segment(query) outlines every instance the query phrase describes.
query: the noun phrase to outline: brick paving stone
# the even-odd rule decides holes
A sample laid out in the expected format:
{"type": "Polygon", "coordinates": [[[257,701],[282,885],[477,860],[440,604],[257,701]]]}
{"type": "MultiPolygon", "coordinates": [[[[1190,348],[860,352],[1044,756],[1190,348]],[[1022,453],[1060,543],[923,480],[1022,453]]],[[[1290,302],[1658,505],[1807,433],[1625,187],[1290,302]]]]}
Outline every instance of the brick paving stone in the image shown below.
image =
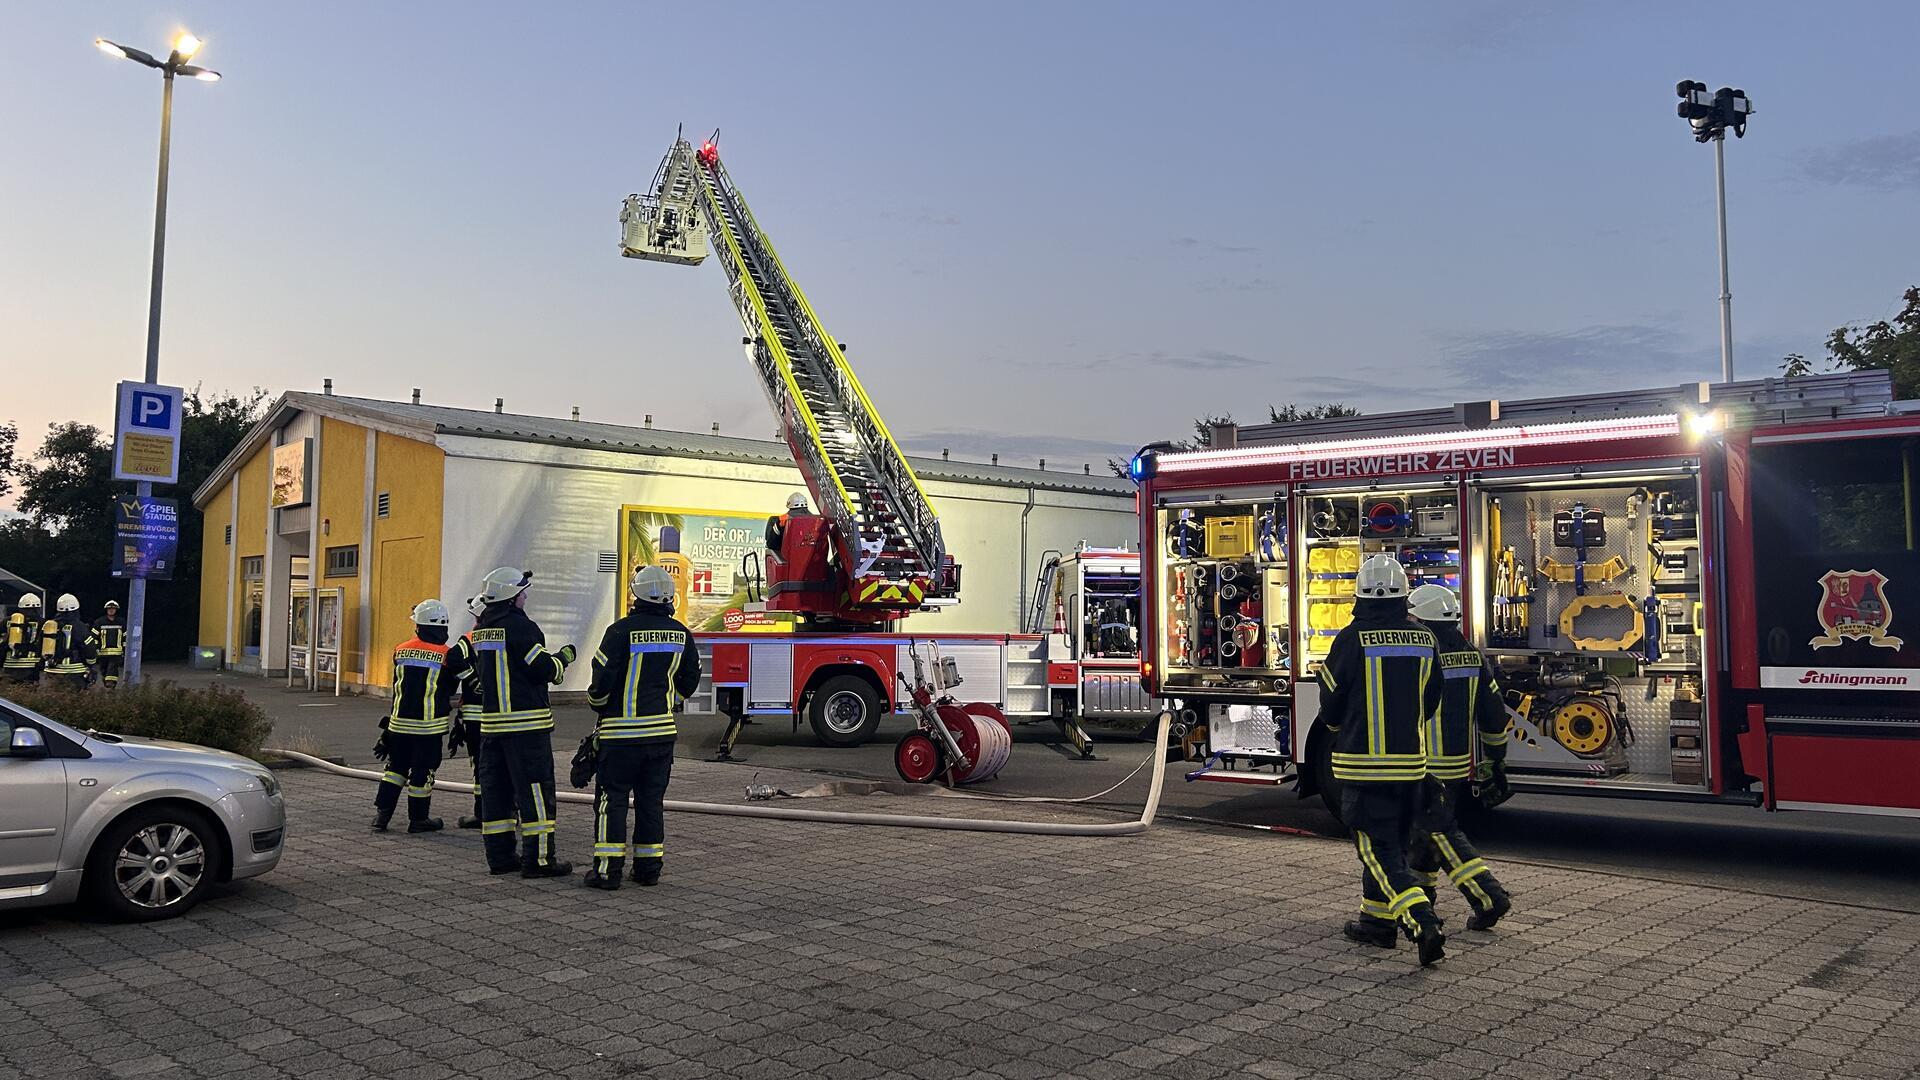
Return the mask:
{"type": "MultiPolygon", "coordinates": [[[[1500,868],[1522,905],[1496,934],[1458,933],[1444,965],[1421,972],[1409,948],[1366,951],[1337,937],[1355,905],[1349,845],[1166,825],[1134,838],[1056,838],[831,826],[677,814],[669,817],[667,879],[660,888],[593,893],[572,882],[487,877],[472,833],[369,835],[364,826],[367,784],[315,773],[288,773],[289,853],[275,873],[230,889],[184,920],[138,927],[75,921],[64,911],[0,917],[0,1077],[175,1078],[514,1080],[540,1075],[619,1078],[886,1077],[1327,1077],[1552,1078],[1913,1077],[1920,1043],[1920,916],[1523,864],[1500,868]]],[[[853,810],[1111,821],[1092,809],[881,796],[809,803],[853,810]]],[[[676,760],[674,797],[740,803],[740,770],[676,760]]],[[[559,806],[562,852],[580,863],[588,846],[586,807],[559,806]]],[[[792,788],[818,779],[766,769],[762,778],[792,788]]]]}

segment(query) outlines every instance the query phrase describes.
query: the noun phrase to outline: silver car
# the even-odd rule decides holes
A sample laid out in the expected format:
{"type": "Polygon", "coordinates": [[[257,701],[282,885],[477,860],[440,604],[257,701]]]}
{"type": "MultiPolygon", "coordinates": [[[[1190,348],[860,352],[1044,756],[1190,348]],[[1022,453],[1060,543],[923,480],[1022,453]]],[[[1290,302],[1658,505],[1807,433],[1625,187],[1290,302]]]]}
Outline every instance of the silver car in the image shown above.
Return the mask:
{"type": "Polygon", "coordinates": [[[217,882],[249,878],[270,871],[280,859],[285,833],[285,812],[278,782],[263,765],[238,755],[187,744],[77,731],[0,698],[0,862],[0,909],[61,904],[84,899],[111,916],[138,921],[175,917],[199,902],[217,882]]]}

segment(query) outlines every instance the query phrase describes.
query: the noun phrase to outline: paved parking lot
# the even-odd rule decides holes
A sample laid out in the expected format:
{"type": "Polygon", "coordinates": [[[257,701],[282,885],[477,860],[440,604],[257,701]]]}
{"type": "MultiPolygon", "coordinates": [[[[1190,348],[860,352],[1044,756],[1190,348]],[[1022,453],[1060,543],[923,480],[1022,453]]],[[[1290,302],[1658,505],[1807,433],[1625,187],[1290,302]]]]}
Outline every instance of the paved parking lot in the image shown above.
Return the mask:
{"type": "MultiPolygon", "coordinates": [[[[666,885],[602,895],[570,882],[486,877],[474,834],[372,835],[365,830],[371,784],[312,772],[283,773],[293,823],[286,858],[274,874],[228,891],[183,920],[148,926],[100,925],[61,912],[0,918],[0,1076],[343,1078],[703,1077],[1384,1076],[1483,1077],[1912,1077],[1920,1057],[1920,915],[1539,866],[1503,868],[1521,907],[1496,934],[1457,933],[1444,964],[1422,972],[1408,949],[1374,952],[1338,939],[1357,890],[1351,850],[1337,841],[1170,825],[1133,838],[1044,838],[670,815],[666,885]]],[[[679,761],[674,797],[741,801],[742,769],[679,761]]],[[[561,807],[561,849],[577,859],[588,849],[585,807],[561,807]]],[[[930,799],[833,799],[834,808],[924,810],[930,799]]],[[[1000,806],[989,811],[1112,820],[1101,811],[1000,806]]],[[[1443,897],[1442,914],[1464,923],[1458,897],[1443,897]]]]}

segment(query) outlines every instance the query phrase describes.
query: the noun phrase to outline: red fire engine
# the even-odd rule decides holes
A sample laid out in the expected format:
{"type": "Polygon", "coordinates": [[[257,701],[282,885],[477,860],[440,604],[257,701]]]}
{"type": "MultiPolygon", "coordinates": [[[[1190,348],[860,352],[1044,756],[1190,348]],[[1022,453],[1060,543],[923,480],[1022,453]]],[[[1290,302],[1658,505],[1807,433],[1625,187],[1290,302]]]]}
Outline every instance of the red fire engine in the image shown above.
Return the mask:
{"type": "MultiPolygon", "coordinates": [[[[726,759],[747,717],[804,715],[823,744],[855,746],[871,737],[885,713],[913,711],[912,695],[897,693],[917,647],[933,659],[941,692],[963,680],[970,703],[956,742],[937,732],[947,763],[978,757],[965,749],[981,716],[998,715],[1000,722],[1058,717],[1051,677],[1078,679],[1078,669],[1061,673],[1066,658],[1045,634],[901,634],[891,630],[905,616],[958,603],[960,569],[946,549],[938,517],[918,478],[845,359],[844,348],[825,328],[782,263],[722,164],[712,138],[698,149],[676,137],[646,193],[629,196],[622,210],[623,256],[693,266],[713,252],[720,257],[745,332],[742,341],[817,510],[781,515],[770,539],[763,580],[752,564],[742,568],[760,596],[751,613],[781,613],[794,622],[795,633],[700,634],[716,710],[731,718],[719,754],[726,759]]],[[[901,744],[902,775],[924,780],[923,741],[901,744]]]]}
{"type": "Polygon", "coordinates": [[[1468,403],[1441,409],[1218,430],[1210,449],[1183,453],[1149,446],[1131,466],[1142,491],[1145,688],[1174,701],[1191,757],[1207,761],[1195,779],[1290,785],[1337,806],[1318,709],[1317,665],[1352,610],[1354,573],[1367,555],[1395,554],[1415,584],[1437,582],[1460,592],[1468,635],[1499,668],[1509,715],[1508,769],[1514,791],[1750,804],[1763,807],[1920,816],[1920,403],[1896,401],[1883,371],[1524,401],[1468,403]]]}

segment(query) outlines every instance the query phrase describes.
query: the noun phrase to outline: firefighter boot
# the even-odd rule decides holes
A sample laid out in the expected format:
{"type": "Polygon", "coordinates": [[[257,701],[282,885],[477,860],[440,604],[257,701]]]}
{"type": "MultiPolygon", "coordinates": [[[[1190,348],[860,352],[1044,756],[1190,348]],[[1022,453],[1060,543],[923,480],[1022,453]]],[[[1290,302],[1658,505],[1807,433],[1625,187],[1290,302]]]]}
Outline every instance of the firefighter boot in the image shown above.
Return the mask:
{"type": "Polygon", "coordinates": [[[1419,905],[1410,913],[1418,928],[1414,936],[1418,949],[1419,962],[1422,967],[1431,966],[1445,957],[1444,947],[1446,939],[1438,919],[1427,906],[1419,905]]]}
{"type": "Polygon", "coordinates": [[[457,828],[464,830],[475,830],[481,828],[482,822],[478,816],[468,815],[462,815],[457,822],[457,828]]]}
{"type": "Polygon", "coordinates": [[[1349,921],[1344,925],[1343,932],[1345,937],[1354,942],[1386,949],[1393,949],[1397,947],[1397,931],[1392,923],[1372,918],[1362,918],[1349,921]]]}
{"type": "Polygon", "coordinates": [[[583,880],[584,886],[609,891],[620,889],[622,882],[623,860],[612,859],[607,861],[607,871],[603,876],[597,864],[590,866],[583,880]]]}
{"type": "Polygon", "coordinates": [[[658,858],[637,860],[630,877],[636,884],[647,887],[657,886],[661,878],[662,860],[658,858]]]}
{"type": "Polygon", "coordinates": [[[1469,917],[1467,925],[1470,930],[1483,931],[1493,929],[1496,923],[1511,910],[1512,905],[1510,896],[1502,887],[1491,881],[1490,876],[1483,876],[1480,883],[1489,900],[1488,906],[1483,910],[1477,910],[1469,917]]]}
{"type": "Polygon", "coordinates": [[[391,815],[391,811],[378,811],[370,824],[371,830],[377,832],[388,832],[391,815]]]}
{"type": "Polygon", "coordinates": [[[445,827],[441,818],[426,818],[421,820],[411,821],[408,826],[407,832],[411,834],[441,831],[445,827]]]}

